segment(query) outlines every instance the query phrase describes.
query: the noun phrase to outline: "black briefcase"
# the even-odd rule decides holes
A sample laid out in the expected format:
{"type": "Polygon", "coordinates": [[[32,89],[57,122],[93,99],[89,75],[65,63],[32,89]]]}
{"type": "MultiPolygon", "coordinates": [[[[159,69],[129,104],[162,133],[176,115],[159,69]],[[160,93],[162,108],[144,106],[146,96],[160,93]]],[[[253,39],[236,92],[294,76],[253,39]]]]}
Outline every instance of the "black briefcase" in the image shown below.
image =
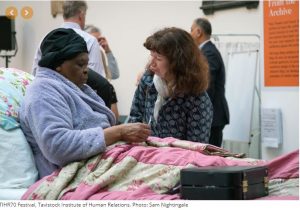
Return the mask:
{"type": "Polygon", "coordinates": [[[252,199],[269,195],[268,194],[268,170],[266,166],[228,166],[224,167],[208,167],[192,168],[182,169],[180,175],[181,183],[181,187],[180,191],[182,199],[197,200],[241,200],[252,199]]]}

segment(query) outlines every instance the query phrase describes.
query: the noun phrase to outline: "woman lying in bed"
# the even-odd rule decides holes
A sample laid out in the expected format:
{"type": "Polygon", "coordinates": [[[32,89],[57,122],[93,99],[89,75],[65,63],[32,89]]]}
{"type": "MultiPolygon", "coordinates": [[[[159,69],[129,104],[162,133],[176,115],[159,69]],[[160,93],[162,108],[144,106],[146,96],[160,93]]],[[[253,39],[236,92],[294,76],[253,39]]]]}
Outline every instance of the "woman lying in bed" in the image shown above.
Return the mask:
{"type": "Polygon", "coordinates": [[[105,151],[106,146],[110,145],[120,140],[131,142],[142,142],[146,140],[150,134],[150,130],[148,125],[140,123],[127,124],[115,126],[115,118],[113,114],[105,105],[103,101],[89,86],[85,85],[87,78],[88,51],[84,39],[71,29],[56,29],[49,33],[44,39],[41,45],[42,57],[39,63],[39,68],[34,81],[28,88],[22,105],[19,114],[21,127],[33,151],[40,178],[50,174],[55,170],[75,161],[86,159],[94,155],[105,151]]]}

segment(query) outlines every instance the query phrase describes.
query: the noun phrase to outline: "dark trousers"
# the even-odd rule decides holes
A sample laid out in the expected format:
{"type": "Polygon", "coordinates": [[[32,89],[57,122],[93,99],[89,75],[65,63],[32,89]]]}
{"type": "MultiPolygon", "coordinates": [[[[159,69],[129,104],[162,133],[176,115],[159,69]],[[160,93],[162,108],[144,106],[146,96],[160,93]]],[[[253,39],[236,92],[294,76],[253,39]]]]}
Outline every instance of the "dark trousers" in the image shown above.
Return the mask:
{"type": "Polygon", "coordinates": [[[210,135],[209,144],[215,145],[216,146],[221,147],[223,138],[223,132],[222,132],[224,128],[224,126],[214,126],[216,127],[211,127],[211,131],[210,135]]]}

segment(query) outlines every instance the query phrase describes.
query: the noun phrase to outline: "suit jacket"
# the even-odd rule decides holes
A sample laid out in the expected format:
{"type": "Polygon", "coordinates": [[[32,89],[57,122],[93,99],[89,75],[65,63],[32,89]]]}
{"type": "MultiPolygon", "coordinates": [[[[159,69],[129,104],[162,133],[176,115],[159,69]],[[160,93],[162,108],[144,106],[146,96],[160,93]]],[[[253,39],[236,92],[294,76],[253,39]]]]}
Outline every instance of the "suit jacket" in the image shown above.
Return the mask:
{"type": "Polygon", "coordinates": [[[201,52],[204,54],[208,61],[210,74],[210,83],[207,92],[212,102],[213,106],[213,118],[212,127],[217,126],[221,126],[229,124],[229,111],[227,102],[225,96],[225,67],[220,53],[214,44],[210,40],[201,48],[201,52]]]}

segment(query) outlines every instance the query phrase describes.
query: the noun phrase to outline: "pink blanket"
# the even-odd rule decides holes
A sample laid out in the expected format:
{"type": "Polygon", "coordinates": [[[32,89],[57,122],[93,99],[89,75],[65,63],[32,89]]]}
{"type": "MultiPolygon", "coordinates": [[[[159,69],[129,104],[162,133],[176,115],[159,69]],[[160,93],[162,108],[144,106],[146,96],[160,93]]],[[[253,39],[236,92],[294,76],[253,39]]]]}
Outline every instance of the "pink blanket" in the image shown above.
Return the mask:
{"type": "Polygon", "coordinates": [[[157,138],[150,138],[145,144],[131,144],[119,143],[108,147],[105,153],[93,157],[85,161],[75,162],[68,165],[48,176],[42,179],[30,187],[28,191],[23,195],[22,199],[70,199],[75,200],[92,199],[101,200],[105,199],[110,200],[122,200],[153,199],[157,200],[166,199],[180,199],[178,194],[172,195],[164,194],[175,186],[180,181],[180,169],[190,167],[215,166],[228,166],[257,165],[266,164],[266,161],[244,161],[237,159],[233,160],[218,156],[212,156],[206,154],[216,154],[224,156],[228,156],[232,154],[219,148],[211,147],[204,144],[179,140],[172,138],[161,139],[157,138]]]}
{"type": "Polygon", "coordinates": [[[271,179],[280,178],[285,179],[294,178],[298,178],[299,176],[299,150],[297,150],[295,151],[283,156],[281,156],[275,159],[268,163],[269,169],[269,178],[271,179]]]}
{"type": "Polygon", "coordinates": [[[299,200],[299,149],[286,155],[281,156],[267,163],[269,171],[268,170],[269,176],[269,196],[258,199],[271,200],[299,200]]]}

